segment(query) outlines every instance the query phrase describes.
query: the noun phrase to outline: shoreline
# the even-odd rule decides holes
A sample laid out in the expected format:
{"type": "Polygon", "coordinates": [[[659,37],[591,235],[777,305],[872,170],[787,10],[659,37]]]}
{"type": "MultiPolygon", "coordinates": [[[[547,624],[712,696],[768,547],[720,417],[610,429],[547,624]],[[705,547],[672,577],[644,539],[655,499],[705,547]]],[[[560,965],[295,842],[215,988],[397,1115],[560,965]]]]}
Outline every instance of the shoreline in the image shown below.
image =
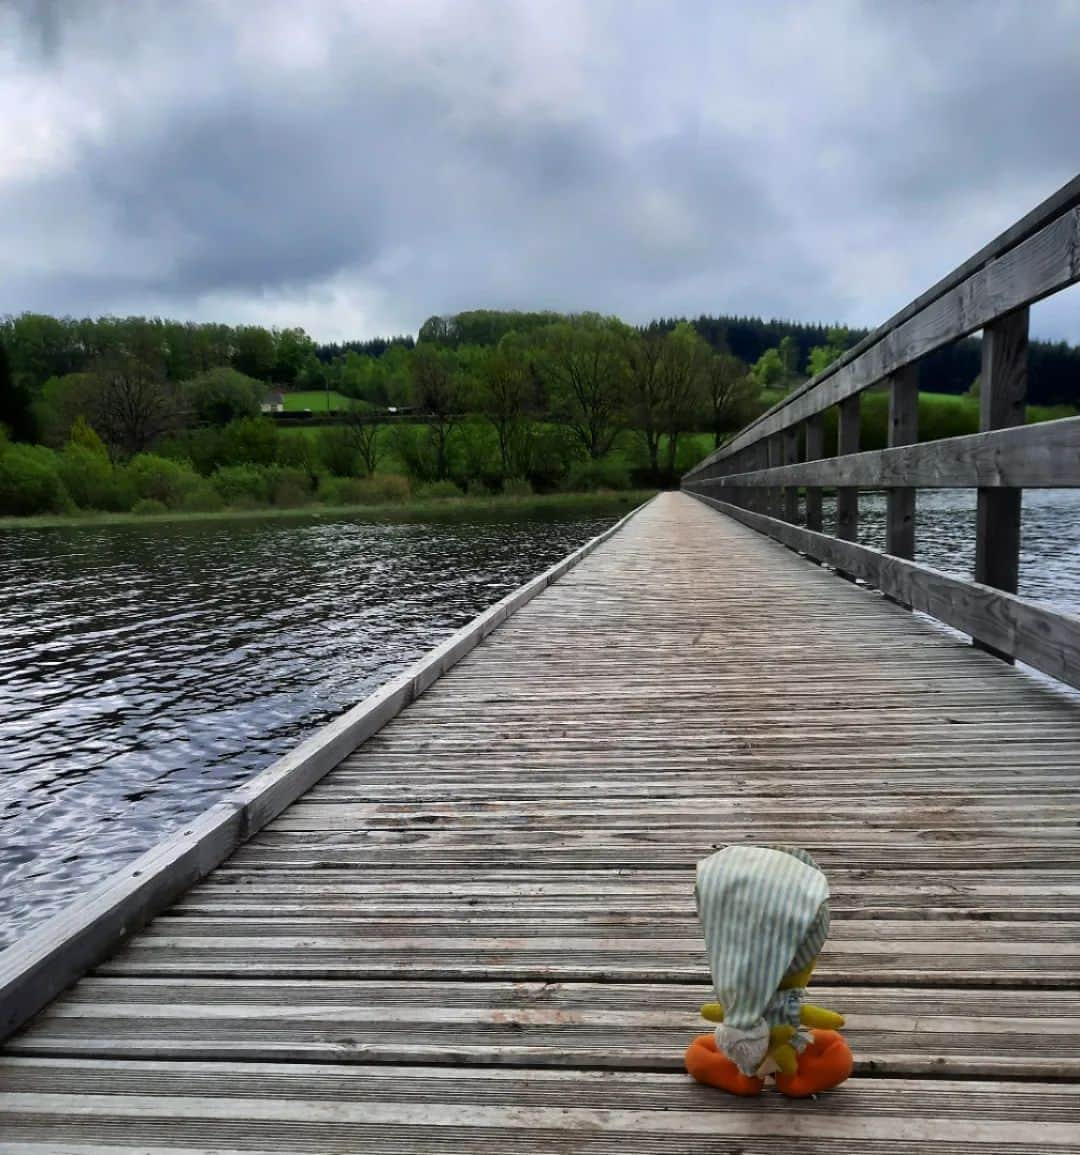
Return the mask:
{"type": "Polygon", "coordinates": [[[622,514],[641,504],[656,493],[655,488],[585,493],[560,493],[541,495],[438,498],[368,504],[338,505],[309,505],[285,508],[271,506],[247,509],[230,509],[214,511],[170,511],[148,514],[98,512],[0,517],[0,531],[28,529],[77,528],[98,528],[112,526],[146,526],[178,522],[221,522],[237,520],[284,519],[345,519],[378,522],[428,522],[462,520],[472,517],[484,519],[525,518],[548,514],[559,516],[597,516],[622,514]]]}

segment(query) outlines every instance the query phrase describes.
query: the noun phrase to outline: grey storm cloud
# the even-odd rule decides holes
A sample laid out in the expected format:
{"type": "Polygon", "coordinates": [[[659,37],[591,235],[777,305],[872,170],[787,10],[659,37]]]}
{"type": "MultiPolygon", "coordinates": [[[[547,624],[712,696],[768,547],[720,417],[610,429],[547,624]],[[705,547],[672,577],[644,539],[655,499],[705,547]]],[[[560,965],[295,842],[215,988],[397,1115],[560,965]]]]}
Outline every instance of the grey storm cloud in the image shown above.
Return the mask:
{"type": "MultiPolygon", "coordinates": [[[[342,0],[214,2],[0,2],[0,311],[151,312],[189,318],[302,325],[326,339],[414,329],[430,314],[477,307],[592,309],[640,321],[656,315],[738,312],[871,324],[884,318],[1072,175],[1078,164],[1073,112],[1080,104],[1080,6],[1074,0],[936,5],[846,2],[719,6],[704,0],[627,4],[590,0],[369,4],[342,0]]],[[[1080,341],[1080,307],[1069,293],[1036,313],[1036,330],[1080,341]]]]}

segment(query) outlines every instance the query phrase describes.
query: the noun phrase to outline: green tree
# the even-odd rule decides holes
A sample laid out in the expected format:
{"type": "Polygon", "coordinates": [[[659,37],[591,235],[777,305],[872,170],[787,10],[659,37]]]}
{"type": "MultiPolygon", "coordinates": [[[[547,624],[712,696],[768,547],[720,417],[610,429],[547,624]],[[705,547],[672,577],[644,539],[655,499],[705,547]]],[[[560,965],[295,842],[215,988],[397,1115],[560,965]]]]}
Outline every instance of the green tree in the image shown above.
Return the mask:
{"type": "Polygon", "coordinates": [[[484,360],[479,368],[480,402],[484,415],[495,429],[503,478],[526,477],[531,467],[535,432],[531,418],[535,405],[537,388],[532,368],[523,341],[515,334],[507,334],[484,360]]]}
{"type": "Polygon", "coordinates": [[[434,460],[434,480],[445,480],[449,477],[451,439],[455,428],[466,410],[466,391],[464,379],[457,371],[451,354],[429,343],[417,344],[410,360],[411,400],[428,425],[428,438],[434,460]]]}
{"type": "Polygon", "coordinates": [[[258,416],[266,388],[264,384],[234,369],[219,367],[202,372],[183,384],[184,399],[197,420],[215,425],[223,425],[243,417],[258,416]]]}
{"type": "Polygon", "coordinates": [[[271,377],[275,382],[290,386],[294,384],[308,361],[314,357],[314,343],[301,327],[280,330],[276,336],[275,362],[271,371],[271,377]]]}
{"type": "Polygon", "coordinates": [[[120,349],[101,358],[86,375],[81,375],[67,397],[68,404],[75,403],[72,419],[81,415],[99,431],[105,442],[123,456],[129,456],[146,450],[161,436],[178,425],[181,410],[176,390],[165,380],[162,365],[147,362],[120,349]]]}
{"type": "Polygon", "coordinates": [[[729,353],[717,353],[711,357],[706,371],[705,396],[707,419],[714,435],[714,448],[718,448],[724,432],[733,425],[741,424],[740,410],[757,392],[758,388],[745,363],[729,353]]]}
{"type": "Polygon", "coordinates": [[[777,387],[783,383],[785,375],[784,364],[778,348],[774,347],[766,350],[755,363],[751,371],[754,379],[759,388],[777,387]]]}
{"type": "Polygon", "coordinates": [[[823,346],[816,346],[810,349],[808,361],[808,371],[812,377],[822,372],[845,352],[850,343],[851,337],[848,329],[841,327],[835,327],[828,330],[827,343],[823,346]]]}
{"type": "Polygon", "coordinates": [[[629,372],[630,330],[617,320],[586,314],[570,322],[560,322],[541,331],[542,347],[541,371],[548,387],[555,413],[566,425],[588,456],[594,460],[605,457],[627,420],[627,383],[629,372]]]}
{"type": "Polygon", "coordinates": [[[347,412],[340,424],[320,430],[319,444],[323,462],[332,474],[343,477],[351,477],[360,474],[367,476],[374,474],[382,453],[381,432],[385,424],[377,413],[365,410],[353,405],[347,412]]]}
{"type": "Polygon", "coordinates": [[[39,434],[30,391],[24,384],[17,384],[14,380],[5,346],[0,342],[0,426],[6,427],[11,437],[17,441],[34,441],[39,434]]]}
{"type": "Polygon", "coordinates": [[[798,366],[799,352],[798,345],[794,337],[788,333],[781,340],[779,346],[779,353],[783,366],[786,381],[793,381],[798,375],[798,366]]]}
{"type": "Polygon", "coordinates": [[[269,330],[258,326],[243,326],[233,330],[231,364],[239,372],[251,378],[262,380],[270,379],[277,361],[277,353],[274,336],[269,330]]]}
{"type": "Polygon", "coordinates": [[[681,434],[690,428],[701,406],[710,365],[711,353],[707,345],[689,324],[681,323],[664,338],[658,369],[658,374],[661,388],[660,427],[666,438],[667,447],[665,468],[669,478],[674,474],[678,443],[681,434]]]}

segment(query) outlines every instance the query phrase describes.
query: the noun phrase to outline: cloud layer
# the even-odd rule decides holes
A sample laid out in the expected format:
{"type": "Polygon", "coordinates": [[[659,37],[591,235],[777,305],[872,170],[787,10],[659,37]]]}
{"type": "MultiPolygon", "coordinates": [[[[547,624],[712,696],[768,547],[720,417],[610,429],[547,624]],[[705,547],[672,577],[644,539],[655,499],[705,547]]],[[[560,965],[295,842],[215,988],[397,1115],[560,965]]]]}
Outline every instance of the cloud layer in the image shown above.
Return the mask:
{"type": "MultiPolygon", "coordinates": [[[[595,309],[639,321],[662,313],[739,312],[874,325],[1072,176],[1077,168],[1075,109],[1080,106],[1080,4],[1072,0],[1013,3],[760,3],[755,6],[594,0],[407,2],[128,2],[0,0],[0,312],[30,309],[59,313],[152,312],[187,318],[303,325],[319,339],[415,330],[427,315],[475,307],[595,309]]],[[[1080,341],[1080,299],[1068,293],[1035,312],[1036,331],[1080,341]]]]}

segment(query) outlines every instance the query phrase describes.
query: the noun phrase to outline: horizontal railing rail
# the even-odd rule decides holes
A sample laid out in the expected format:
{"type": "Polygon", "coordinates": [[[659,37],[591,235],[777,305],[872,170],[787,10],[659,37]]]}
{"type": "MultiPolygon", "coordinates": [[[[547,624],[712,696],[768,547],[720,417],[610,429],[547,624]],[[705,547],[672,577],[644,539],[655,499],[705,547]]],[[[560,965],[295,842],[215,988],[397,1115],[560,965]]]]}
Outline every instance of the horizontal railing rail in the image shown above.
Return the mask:
{"type": "Polygon", "coordinates": [[[682,489],[848,577],[862,579],[908,607],[924,611],[970,634],[978,646],[1008,660],[1016,658],[1080,687],[1080,619],[1018,597],[1022,489],[1080,486],[1080,417],[1026,426],[1029,305],[1080,281],[1080,181],[1077,177],[811,380],[788,395],[682,477],[682,489]],[[918,441],[918,363],[925,355],[982,329],[979,434],[918,441]],[[914,561],[917,489],[971,487],[978,491],[974,581],[953,578],[914,561]],[[880,385],[889,389],[889,447],[860,453],[861,394],[880,385]],[[858,543],[859,489],[887,489],[886,547],[883,552],[858,543]],[[822,489],[836,489],[836,534],[822,533],[822,489]],[[836,456],[825,457],[825,413],[838,408],[836,456]]]}

